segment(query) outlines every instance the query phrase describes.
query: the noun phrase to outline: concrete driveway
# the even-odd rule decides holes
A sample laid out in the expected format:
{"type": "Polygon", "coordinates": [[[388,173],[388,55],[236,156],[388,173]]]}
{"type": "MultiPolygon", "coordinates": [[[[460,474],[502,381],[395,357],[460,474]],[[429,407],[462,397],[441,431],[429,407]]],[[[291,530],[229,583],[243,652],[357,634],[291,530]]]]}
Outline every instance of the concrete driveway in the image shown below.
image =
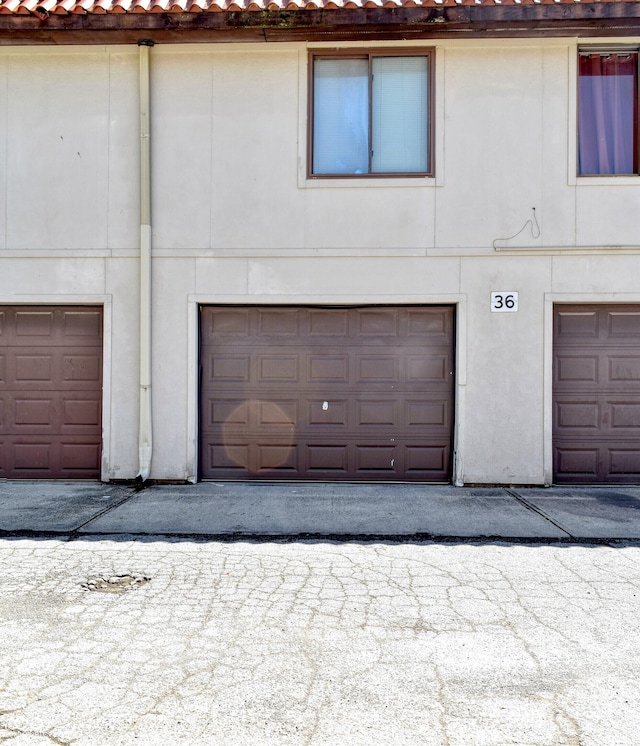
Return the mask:
{"type": "Polygon", "coordinates": [[[200,483],[196,485],[153,485],[137,493],[131,487],[90,482],[0,482],[0,533],[47,533],[53,535],[160,535],[222,537],[267,536],[467,538],[496,538],[574,541],[640,539],[640,487],[510,488],[458,488],[446,485],[370,484],[332,484],[200,483]]]}

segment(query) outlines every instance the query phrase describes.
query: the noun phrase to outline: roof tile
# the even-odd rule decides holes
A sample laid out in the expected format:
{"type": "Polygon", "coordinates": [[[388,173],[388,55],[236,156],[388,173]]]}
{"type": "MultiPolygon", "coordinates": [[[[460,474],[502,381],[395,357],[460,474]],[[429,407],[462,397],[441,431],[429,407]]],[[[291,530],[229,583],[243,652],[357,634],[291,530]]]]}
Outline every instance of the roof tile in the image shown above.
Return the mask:
{"type": "Polygon", "coordinates": [[[437,7],[444,5],[487,5],[590,4],[596,2],[636,2],[640,0],[0,0],[0,15],[38,15],[43,13],[60,14],[86,14],[158,13],[167,12],[182,13],[299,10],[330,10],[366,8],[437,7]]]}

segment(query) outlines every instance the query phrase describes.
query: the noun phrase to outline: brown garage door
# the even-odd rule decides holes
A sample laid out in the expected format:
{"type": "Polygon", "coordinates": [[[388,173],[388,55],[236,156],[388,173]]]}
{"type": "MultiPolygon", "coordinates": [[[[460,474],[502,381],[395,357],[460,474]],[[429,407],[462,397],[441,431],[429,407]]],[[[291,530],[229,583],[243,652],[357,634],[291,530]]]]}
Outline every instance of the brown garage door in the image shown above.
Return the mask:
{"type": "Polygon", "coordinates": [[[0,478],[99,478],[101,447],[102,353],[102,309],[98,307],[64,307],[0,306],[0,478]]]}
{"type": "Polygon", "coordinates": [[[200,466],[202,478],[221,479],[409,480],[447,481],[451,473],[454,307],[361,307],[357,308],[225,307],[202,307],[201,318],[200,466]]]}
{"type": "Polygon", "coordinates": [[[614,305],[558,305],[554,311],[554,373],[553,406],[554,480],[559,483],[640,483],[640,306],[614,305]]]}

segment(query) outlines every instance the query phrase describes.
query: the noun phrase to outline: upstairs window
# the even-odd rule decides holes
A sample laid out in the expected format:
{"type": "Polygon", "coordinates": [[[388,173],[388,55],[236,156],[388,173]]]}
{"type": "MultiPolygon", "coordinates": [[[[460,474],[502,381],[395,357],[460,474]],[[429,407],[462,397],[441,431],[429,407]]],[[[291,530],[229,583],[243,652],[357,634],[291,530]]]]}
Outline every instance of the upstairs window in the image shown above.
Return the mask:
{"type": "Polygon", "coordinates": [[[629,175],[638,173],[638,50],[614,50],[607,52],[583,50],[579,52],[578,79],[578,175],[629,175]]]}
{"type": "Polygon", "coordinates": [[[310,62],[311,102],[309,170],[311,176],[426,176],[432,173],[431,141],[432,137],[432,52],[407,53],[403,50],[383,51],[376,50],[371,52],[345,52],[312,54],[310,62]]]}

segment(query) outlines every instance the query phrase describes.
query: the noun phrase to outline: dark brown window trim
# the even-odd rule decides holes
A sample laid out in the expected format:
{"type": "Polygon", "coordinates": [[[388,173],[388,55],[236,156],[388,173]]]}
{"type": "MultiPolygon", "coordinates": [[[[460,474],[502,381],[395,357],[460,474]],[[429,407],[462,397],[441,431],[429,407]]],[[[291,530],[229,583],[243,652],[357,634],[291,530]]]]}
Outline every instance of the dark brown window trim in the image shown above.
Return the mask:
{"type": "MultiPolygon", "coordinates": [[[[323,49],[313,49],[309,51],[308,60],[307,105],[307,178],[315,180],[321,179],[334,180],[352,180],[396,178],[413,178],[420,179],[435,177],[435,161],[434,157],[435,137],[435,47],[389,48],[349,48],[323,49]],[[428,72],[427,151],[428,169],[424,172],[416,172],[348,174],[317,174],[313,173],[314,101],[314,60],[319,59],[369,59],[370,68],[372,57],[401,57],[420,56],[428,58],[428,72]]],[[[369,115],[369,142],[371,142],[371,109],[369,115]]],[[[371,89],[372,79],[369,75],[369,88],[371,89]]]]}

